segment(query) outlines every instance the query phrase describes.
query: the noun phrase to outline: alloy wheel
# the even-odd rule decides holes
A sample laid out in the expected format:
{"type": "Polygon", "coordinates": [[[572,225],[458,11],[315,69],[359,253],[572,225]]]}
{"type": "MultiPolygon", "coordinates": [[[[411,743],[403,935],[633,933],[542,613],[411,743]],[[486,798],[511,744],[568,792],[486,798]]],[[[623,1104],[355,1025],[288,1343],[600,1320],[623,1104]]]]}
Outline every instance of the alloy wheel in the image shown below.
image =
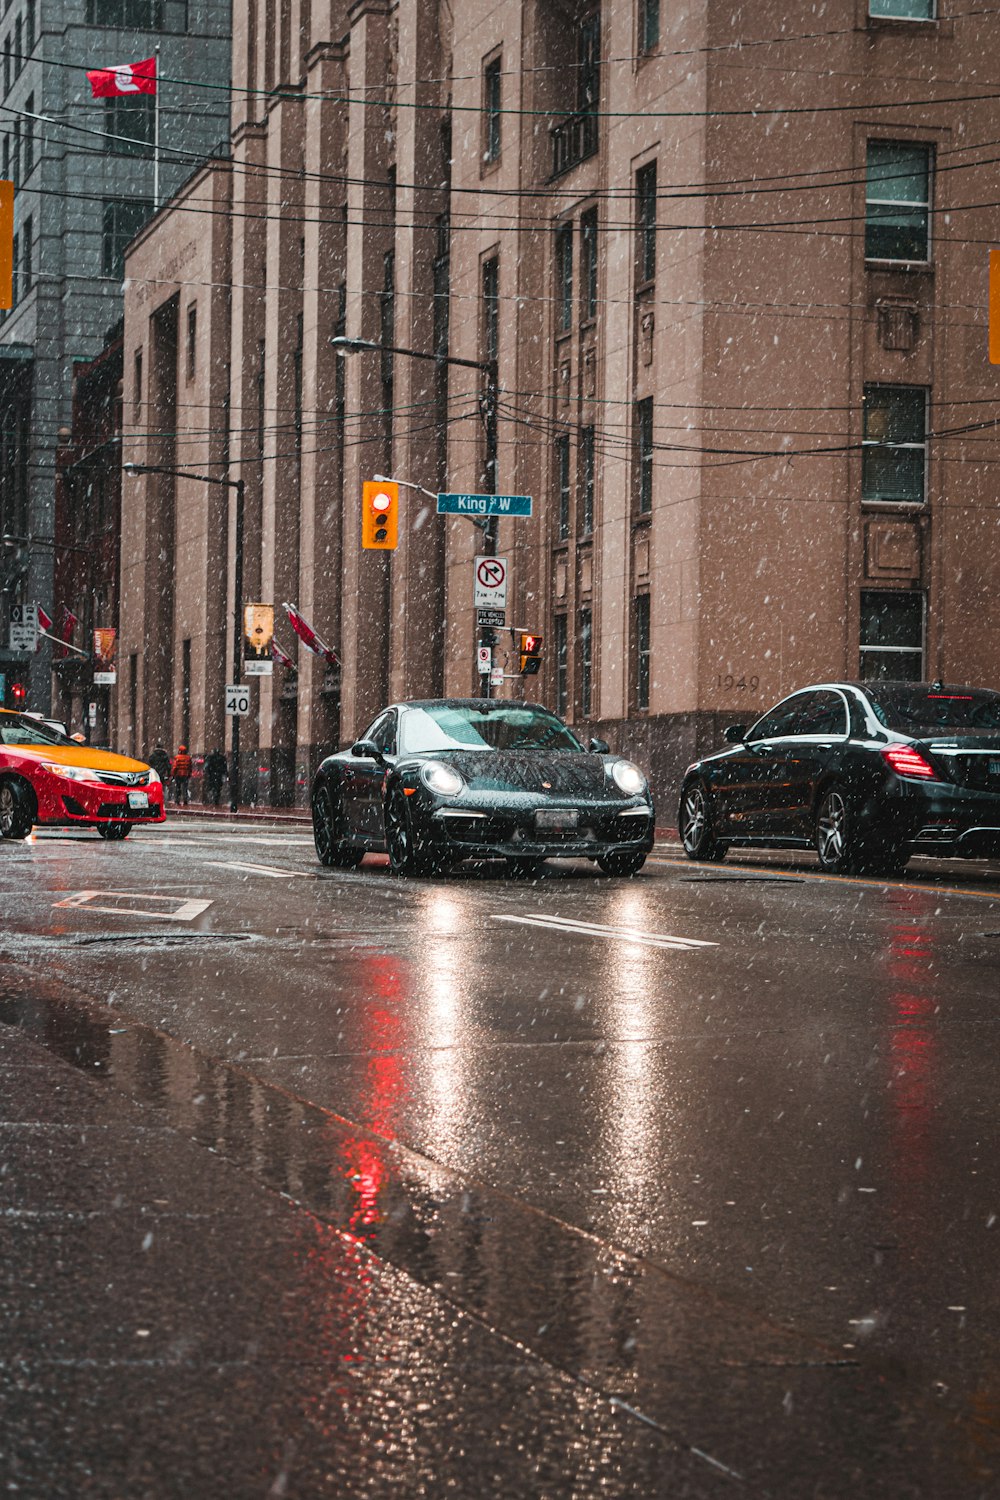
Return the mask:
{"type": "Polygon", "coordinates": [[[826,868],[838,867],[844,859],[848,837],[848,811],[844,796],[838,791],[830,791],[823,798],[816,821],[816,845],[821,863],[826,868]]]}

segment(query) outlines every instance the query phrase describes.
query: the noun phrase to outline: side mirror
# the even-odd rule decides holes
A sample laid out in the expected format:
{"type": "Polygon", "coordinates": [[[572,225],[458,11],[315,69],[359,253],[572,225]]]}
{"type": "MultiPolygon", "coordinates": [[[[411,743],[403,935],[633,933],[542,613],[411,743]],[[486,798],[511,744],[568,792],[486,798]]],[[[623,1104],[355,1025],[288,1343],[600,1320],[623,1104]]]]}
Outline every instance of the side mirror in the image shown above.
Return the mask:
{"type": "Polygon", "coordinates": [[[380,763],[384,760],[382,753],[372,740],[363,739],[354,743],[351,747],[351,755],[358,758],[372,759],[380,763]]]}
{"type": "Polygon", "coordinates": [[[739,744],[745,741],[747,726],[740,724],[727,727],[724,732],[724,740],[728,743],[739,744]]]}
{"type": "Polygon", "coordinates": [[[603,739],[594,737],[590,739],[588,748],[591,753],[602,754],[606,754],[610,753],[610,748],[607,742],[603,739]]]}

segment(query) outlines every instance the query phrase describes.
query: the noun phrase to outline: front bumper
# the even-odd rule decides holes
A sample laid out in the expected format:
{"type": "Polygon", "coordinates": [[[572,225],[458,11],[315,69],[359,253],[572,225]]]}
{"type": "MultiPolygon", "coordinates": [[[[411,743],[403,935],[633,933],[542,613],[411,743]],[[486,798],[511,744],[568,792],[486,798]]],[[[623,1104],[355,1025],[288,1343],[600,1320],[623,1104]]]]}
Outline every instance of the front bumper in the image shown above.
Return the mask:
{"type": "Polygon", "coordinates": [[[453,857],[508,858],[585,857],[594,859],[615,851],[650,851],[654,842],[653,806],[644,802],[595,802],[564,809],[547,804],[543,807],[533,802],[511,803],[485,808],[458,804],[438,806],[430,813],[429,824],[436,845],[453,857]],[[538,828],[535,814],[540,812],[545,814],[576,813],[576,827],[538,828]]]}
{"type": "Polygon", "coordinates": [[[162,784],[131,788],[108,784],[74,781],[46,771],[33,782],[37,803],[37,824],[48,826],[92,826],[115,823],[156,823],[165,821],[162,784]],[[130,797],[135,801],[141,794],[146,796],[146,807],[130,805],[130,797]]]}

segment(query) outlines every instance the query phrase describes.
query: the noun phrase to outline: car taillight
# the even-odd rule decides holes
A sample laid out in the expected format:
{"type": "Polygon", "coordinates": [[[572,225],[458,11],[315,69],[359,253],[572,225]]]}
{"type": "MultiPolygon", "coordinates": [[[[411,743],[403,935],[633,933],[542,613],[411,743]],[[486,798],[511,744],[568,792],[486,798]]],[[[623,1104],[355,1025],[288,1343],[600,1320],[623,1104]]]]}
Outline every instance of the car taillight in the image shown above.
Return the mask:
{"type": "Polygon", "coordinates": [[[900,776],[921,779],[935,778],[936,773],[933,767],[920,752],[910,746],[898,745],[884,749],[881,753],[892,769],[900,776]]]}

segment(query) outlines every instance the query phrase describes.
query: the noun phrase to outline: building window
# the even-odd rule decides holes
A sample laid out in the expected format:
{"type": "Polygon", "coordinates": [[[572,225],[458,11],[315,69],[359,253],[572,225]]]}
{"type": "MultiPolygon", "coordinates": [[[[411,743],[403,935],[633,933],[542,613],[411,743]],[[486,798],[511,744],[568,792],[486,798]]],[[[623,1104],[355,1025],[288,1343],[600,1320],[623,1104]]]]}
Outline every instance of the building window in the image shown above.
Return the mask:
{"type": "Polygon", "coordinates": [[[572,325],[573,303],[573,227],[571,223],[561,225],[557,230],[555,243],[556,259],[556,295],[557,331],[561,333],[569,330],[572,325]]]}
{"type": "Polygon", "coordinates": [[[12,307],[16,307],[20,298],[20,243],[19,232],[15,231],[12,243],[12,307]]]}
{"type": "Polygon", "coordinates": [[[152,158],[154,141],[154,119],[155,99],[148,94],[135,97],[116,97],[104,99],[104,123],[105,151],[109,154],[146,158],[152,158]]]}
{"type": "Polygon", "coordinates": [[[152,211],[152,202],[146,199],[135,198],[122,200],[105,200],[103,205],[102,274],[121,281],[124,273],[124,258],[126,247],[146,222],[152,211]]]}
{"type": "Polygon", "coordinates": [[[496,493],[497,416],[496,405],[497,394],[491,374],[495,375],[499,352],[499,257],[491,256],[482,262],[482,345],[484,357],[490,368],[483,372],[482,398],[484,403],[486,438],[483,471],[486,493],[496,493]]]}
{"type": "Polygon", "coordinates": [[[653,486],[653,400],[650,396],[634,403],[634,486],[635,510],[640,515],[650,514],[652,508],[653,486]]]}
{"type": "Polygon", "coordinates": [[[19,15],[15,22],[14,35],[14,71],[15,77],[19,74],[24,64],[23,53],[23,24],[22,19],[19,15]]]}
{"type": "Polygon", "coordinates": [[[554,647],[556,712],[561,717],[566,717],[568,706],[568,640],[567,617],[564,613],[554,617],[554,647]]]}
{"type": "Polygon", "coordinates": [[[25,115],[23,123],[23,176],[26,181],[32,171],[34,164],[34,94],[29,94],[25,101],[25,115]]]}
{"type": "Polygon", "coordinates": [[[651,162],[636,172],[635,182],[636,192],[636,276],[639,286],[654,282],[656,271],[656,220],[657,206],[656,193],[657,175],[656,162],[651,162]]]}
{"type": "Polygon", "coordinates": [[[138,422],[141,418],[142,405],[143,363],[143,357],[142,350],[140,349],[134,353],[133,368],[134,387],[133,392],[133,421],[138,422]]]}
{"type": "Polygon", "coordinates": [[[558,497],[557,520],[557,539],[562,542],[568,539],[570,532],[570,513],[571,497],[570,474],[570,439],[567,433],[556,438],[556,480],[558,497]]]}
{"type": "Polygon", "coordinates": [[[635,706],[637,710],[649,710],[650,672],[650,594],[642,594],[635,597],[633,608],[634,680],[635,706]]]}
{"type": "Polygon", "coordinates": [[[923,681],[924,596],[922,592],[864,590],[861,594],[860,633],[860,674],[863,680],[898,680],[914,682],[923,681]]]}
{"type": "Polygon", "coordinates": [[[885,17],[895,19],[904,19],[929,20],[935,18],[935,0],[869,0],[869,14],[873,17],[885,17]]]}
{"type": "Polygon", "coordinates": [[[593,426],[585,426],[580,429],[579,440],[578,467],[580,494],[579,527],[581,536],[590,536],[594,528],[595,454],[595,430],[593,426]]]}
{"type": "Polygon", "coordinates": [[[501,68],[502,58],[498,55],[490,60],[485,66],[483,72],[483,161],[488,165],[500,160],[502,139],[501,128],[501,94],[502,82],[501,68]]]}
{"type": "Polygon", "coordinates": [[[582,719],[590,719],[592,712],[592,612],[590,606],[584,606],[579,612],[579,632],[580,714],[582,719]]]}
{"type": "Polygon", "coordinates": [[[4,42],[3,57],[3,90],[5,95],[9,92],[11,85],[11,37],[8,35],[4,42]]]}
{"type": "Polygon", "coordinates": [[[22,227],[21,246],[21,289],[22,295],[27,295],[31,290],[33,283],[33,221],[31,216],[26,216],[22,227]]]}
{"type": "Polygon", "coordinates": [[[643,54],[649,53],[656,47],[659,41],[660,27],[660,5],[659,0],[639,0],[639,51],[643,54]]]}
{"type": "Polygon", "coordinates": [[[186,377],[188,381],[193,380],[196,372],[197,326],[197,304],[191,303],[187,311],[186,346],[186,377]]]}
{"type": "Polygon", "coordinates": [[[864,388],[862,467],[862,497],[864,501],[921,504],[925,501],[926,443],[926,390],[919,388],[869,385],[864,388]]]}
{"type": "Polygon", "coordinates": [[[25,27],[24,40],[25,52],[29,54],[33,48],[35,36],[36,0],[27,0],[25,15],[25,27]]]}
{"type": "Polygon", "coordinates": [[[581,319],[586,322],[596,318],[598,290],[598,220],[596,207],[586,211],[581,217],[581,319]]]}
{"type": "Polygon", "coordinates": [[[867,149],[867,179],[865,255],[867,259],[906,261],[927,261],[929,257],[929,235],[931,147],[884,140],[870,140],[867,149]]]}
{"type": "Polygon", "coordinates": [[[87,0],[86,15],[87,24],[91,25],[152,31],[163,30],[163,9],[162,0],[87,0]]]}

